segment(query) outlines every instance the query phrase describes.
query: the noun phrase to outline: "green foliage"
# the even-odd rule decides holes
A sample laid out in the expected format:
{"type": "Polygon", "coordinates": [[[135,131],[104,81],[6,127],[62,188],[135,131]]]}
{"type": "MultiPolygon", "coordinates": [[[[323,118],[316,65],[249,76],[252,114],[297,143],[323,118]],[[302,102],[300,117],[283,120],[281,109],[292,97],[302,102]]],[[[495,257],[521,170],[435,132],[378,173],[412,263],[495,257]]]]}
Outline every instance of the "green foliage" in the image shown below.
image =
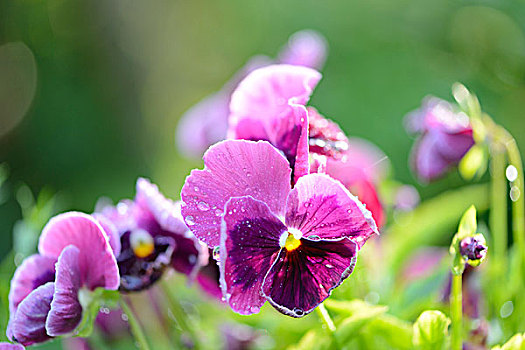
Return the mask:
{"type": "Polygon", "coordinates": [[[494,350],[525,350],[525,333],[521,334],[516,334],[503,345],[501,346],[496,346],[491,349],[494,350]]]}
{"type": "Polygon", "coordinates": [[[434,310],[430,310],[422,313],[413,326],[413,344],[416,349],[433,350],[437,350],[446,349],[449,341],[448,336],[448,328],[451,322],[442,312],[434,310]]]}

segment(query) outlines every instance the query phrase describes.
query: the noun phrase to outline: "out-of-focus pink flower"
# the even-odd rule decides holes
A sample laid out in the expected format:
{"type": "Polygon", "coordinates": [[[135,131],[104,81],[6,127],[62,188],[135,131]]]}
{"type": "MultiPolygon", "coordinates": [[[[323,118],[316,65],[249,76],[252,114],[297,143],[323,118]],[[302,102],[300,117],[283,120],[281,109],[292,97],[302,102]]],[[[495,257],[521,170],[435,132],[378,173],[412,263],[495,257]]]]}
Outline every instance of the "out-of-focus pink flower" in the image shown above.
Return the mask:
{"type": "Polygon", "coordinates": [[[424,100],[421,108],[407,115],[405,120],[406,128],[409,132],[418,134],[419,136],[412,150],[411,159],[411,166],[419,179],[426,182],[434,180],[442,176],[452,167],[457,165],[463,157],[474,144],[473,133],[469,118],[465,113],[457,111],[450,103],[435,97],[429,97],[424,100]]]}
{"type": "Polygon", "coordinates": [[[231,95],[240,81],[255,69],[277,63],[283,63],[320,69],[323,65],[326,57],[327,47],[326,40],[317,32],[310,30],[304,30],[294,34],[279,54],[277,61],[265,56],[256,56],[249,60],[245,66],[217,92],[210,95],[189,109],[181,118],[176,131],[176,143],[180,152],[186,156],[197,158],[201,156],[208,147],[217,142],[226,138],[230,101],[231,95]]]}

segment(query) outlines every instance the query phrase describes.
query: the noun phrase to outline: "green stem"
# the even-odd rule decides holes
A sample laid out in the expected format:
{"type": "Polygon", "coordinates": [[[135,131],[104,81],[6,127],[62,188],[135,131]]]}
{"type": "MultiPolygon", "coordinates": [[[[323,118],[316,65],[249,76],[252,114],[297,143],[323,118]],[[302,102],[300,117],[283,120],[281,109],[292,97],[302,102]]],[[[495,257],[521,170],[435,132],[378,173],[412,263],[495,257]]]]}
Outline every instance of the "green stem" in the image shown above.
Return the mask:
{"type": "Polygon", "coordinates": [[[146,337],[142,328],[137,318],[131,308],[125,300],[123,296],[120,300],[120,305],[122,309],[127,316],[131,331],[140,349],[145,350],[151,350],[147,342],[146,337]]]}
{"type": "Polygon", "coordinates": [[[325,304],[320,304],[316,309],[316,311],[322,322],[330,334],[335,349],[339,349],[339,348],[335,334],[336,328],[334,323],[328,312],[328,311],[324,305],[325,304]]]}
{"type": "Polygon", "coordinates": [[[516,199],[512,201],[512,226],[514,243],[517,245],[517,270],[516,272],[517,276],[522,276],[522,270],[525,264],[524,258],[525,246],[525,196],[523,168],[520,152],[515,140],[511,135],[507,133],[507,141],[505,145],[508,153],[509,163],[515,167],[517,171],[517,178],[513,181],[513,185],[518,189],[518,195],[516,199]]]}
{"type": "Polygon", "coordinates": [[[462,350],[462,331],[463,333],[462,324],[462,274],[457,275],[453,274],[451,294],[450,297],[451,314],[452,322],[452,343],[451,350],[462,350]]]}
{"type": "Polygon", "coordinates": [[[491,173],[492,179],[491,200],[490,223],[493,241],[494,251],[493,255],[495,268],[494,273],[495,276],[501,276],[503,267],[506,266],[507,228],[507,182],[505,178],[505,168],[506,166],[505,151],[497,141],[491,148],[491,173]]]}
{"type": "Polygon", "coordinates": [[[193,329],[187,321],[187,317],[186,313],[178,301],[171,292],[170,288],[166,279],[163,279],[160,284],[163,291],[168,301],[169,307],[181,329],[190,337],[193,343],[195,349],[199,349],[200,345],[198,339],[198,338],[193,329]]]}

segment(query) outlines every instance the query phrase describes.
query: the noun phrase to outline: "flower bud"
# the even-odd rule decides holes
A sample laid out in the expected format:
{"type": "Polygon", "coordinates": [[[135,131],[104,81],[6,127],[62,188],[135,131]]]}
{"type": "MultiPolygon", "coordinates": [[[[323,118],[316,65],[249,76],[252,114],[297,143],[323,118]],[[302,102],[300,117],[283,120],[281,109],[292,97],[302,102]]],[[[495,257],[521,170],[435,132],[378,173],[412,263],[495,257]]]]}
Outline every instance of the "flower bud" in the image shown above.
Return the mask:
{"type": "Polygon", "coordinates": [[[468,261],[475,261],[482,260],[485,256],[487,251],[487,247],[484,241],[478,237],[477,236],[473,237],[467,237],[460,241],[460,254],[468,261]]]}

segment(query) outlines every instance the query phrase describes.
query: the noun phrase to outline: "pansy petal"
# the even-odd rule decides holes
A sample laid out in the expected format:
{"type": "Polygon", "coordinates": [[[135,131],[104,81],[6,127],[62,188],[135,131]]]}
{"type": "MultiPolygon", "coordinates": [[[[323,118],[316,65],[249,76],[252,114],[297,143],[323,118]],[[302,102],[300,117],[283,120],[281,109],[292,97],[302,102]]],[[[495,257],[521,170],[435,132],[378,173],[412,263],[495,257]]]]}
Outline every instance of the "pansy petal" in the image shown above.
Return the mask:
{"type": "Polygon", "coordinates": [[[176,144],[181,154],[190,157],[200,157],[209,146],[225,138],[228,125],[228,120],[230,96],[227,92],[219,91],[203,99],[188,110],[181,118],[178,126],[176,130],[176,144]]]}
{"type": "Polygon", "coordinates": [[[220,222],[226,202],[232,197],[245,196],[249,195],[266,203],[274,214],[280,215],[284,214],[284,203],[290,189],[290,174],[291,170],[287,161],[276,149],[266,142],[256,142],[240,140],[227,140],[219,143],[211,147],[204,156],[205,170],[193,170],[186,180],[181,192],[183,202],[182,213],[189,228],[197,238],[203,241],[212,247],[220,245],[220,222]]]}
{"type": "Polygon", "coordinates": [[[42,255],[58,258],[63,249],[69,245],[75,245],[80,251],[79,263],[81,280],[82,285],[86,285],[89,289],[93,290],[98,287],[114,290],[118,289],[120,279],[117,263],[105,232],[98,222],[94,218],[89,215],[77,212],[70,212],[58,215],[51,219],[44,228],[39,241],[39,250],[42,255]]]}
{"type": "Polygon", "coordinates": [[[256,120],[260,120],[269,130],[273,124],[274,120],[279,119],[287,112],[292,104],[305,105],[308,101],[313,90],[321,78],[321,74],[313,69],[299,66],[285,65],[274,65],[255,70],[251,73],[241,82],[236,90],[232,95],[230,106],[229,126],[230,124],[229,136],[235,138],[235,131],[237,124],[245,118],[250,118],[256,120]]]}
{"type": "Polygon", "coordinates": [[[266,204],[250,197],[231,198],[226,206],[221,237],[220,254],[221,286],[227,301],[233,310],[241,314],[248,314],[257,313],[265,300],[260,294],[260,289],[265,275],[280,250],[279,239],[286,230],[284,225],[270,210],[266,204]]]}
{"type": "Polygon", "coordinates": [[[143,203],[154,217],[163,230],[169,231],[183,235],[188,229],[180,213],[180,206],[168,199],[161,193],[156,185],[151,183],[149,180],[142,178],[138,178],[136,186],[136,196],[135,201],[138,203],[143,203]]]}
{"type": "Polygon", "coordinates": [[[3,342],[1,343],[0,344],[0,350],[24,350],[24,346],[20,344],[14,344],[3,342]]]}
{"type": "Polygon", "coordinates": [[[280,253],[278,258],[265,277],[262,288],[263,294],[275,308],[287,315],[294,317],[301,317],[309,313],[330,295],[331,291],[342,283],[353,271],[357,257],[357,245],[348,238],[332,241],[313,241],[306,239],[301,239],[301,243],[296,249],[289,251],[283,249],[280,253]]]}
{"type": "Polygon", "coordinates": [[[301,177],[288,197],[287,203],[286,226],[300,230],[304,237],[315,239],[338,239],[344,237],[348,237],[358,244],[359,248],[363,245],[370,236],[377,232],[377,228],[371,214],[357,198],[351,194],[339,181],[335,180],[324,174],[312,174],[301,177]]]}
{"type": "Polygon", "coordinates": [[[81,286],[79,260],[80,252],[77,247],[70,245],[64,249],[58,259],[56,270],[55,289],[51,306],[46,322],[46,326],[47,334],[54,337],[70,333],[77,327],[81,320],[82,316],[82,307],[79,300],[78,295],[81,286]]]}
{"type": "Polygon", "coordinates": [[[55,265],[56,259],[35,254],[25,259],[19,267],[17,268],[11,281],[11,286],[9,294],[9,304],[11,316],[13,315],[21,301],[29,295],[36,288],[48,282],[53,282],[55,278],[55,265]]]}
{"type": "Polygon", "coordinates": [[[36,343],[40,343],[49,340],[50,336],[46,332],[45,325],[47,316],[50,309],[50,305],[53,297],[54,289],[54,282],[49,282],[32,291],[20,304],[13,321],[11,324],[12,340],[20,343],[26,346],[36,343]]]}
{"type": "Polygon", "coordinates": [[[313,30],[303,30],[293,34],[290,38],[288,44],[283,48],[279,54],[279,62],[286,64],[297,65],[320,69],[325,63],[327,51],[327,43],[325,38],[319,33],[313,30]]]}
{"type": "Polygon", "coordinates": [[[95,213],[91,215],[99,222],[99,223],[103,229],[107,236],[114,255],[117,256],[121,253],[121,245],[120,236],[119,232],[117,228],[108,218],[103,215],[99,213],[95,213]]]}
{"type": "Polygon", "coordinates": [[[414,171],[418,176],[419,180],[426,182],[437,179],[445,174],[452,164],[441,156],[437,147],[437,140],[434,134],[430,133],[427,133],[418,140],[414,146],[411,153],[411,165],[414,171]]]}
{"type": "Polygon", "coordinates": [[[379,199],[377,191],[371,177],[366,173],[364,169],[353,165],[353,162],[340,160],[328,159],[327,163],[326,172],[331,177],[341,182],[351,193],[355,194],[371,213],[378,227],[382,227],[385,219],[385,215],[383,207],[379,199]]]}

